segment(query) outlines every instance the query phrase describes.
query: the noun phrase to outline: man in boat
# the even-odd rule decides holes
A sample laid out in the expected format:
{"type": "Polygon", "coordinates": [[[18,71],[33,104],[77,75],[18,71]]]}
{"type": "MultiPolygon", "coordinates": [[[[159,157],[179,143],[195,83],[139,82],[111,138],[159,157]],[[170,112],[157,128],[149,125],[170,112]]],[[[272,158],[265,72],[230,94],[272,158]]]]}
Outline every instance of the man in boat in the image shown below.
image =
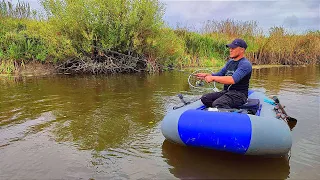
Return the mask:
{"type": "Polygon", "coordinates": [[[199,73],[195,75],[200,79],[204,79],[207,83],[215,81],[219,83],[224,84],[224,89],[220,92],[216,92],[203,95],[201,98],[202,103],[208,107],[221,108],[238,108],[242,105],[246,103],[248,96],[249,81],[250,81],[252,70],[252,66],[249,60],[245,58],[245,52],[247,45],[245,41],[241,39],[236,39],[231,43],[226,45],[229,49],[230,56],[230,60],[226,64],[219,72],[211,74],[205,73],[199,73]]]}

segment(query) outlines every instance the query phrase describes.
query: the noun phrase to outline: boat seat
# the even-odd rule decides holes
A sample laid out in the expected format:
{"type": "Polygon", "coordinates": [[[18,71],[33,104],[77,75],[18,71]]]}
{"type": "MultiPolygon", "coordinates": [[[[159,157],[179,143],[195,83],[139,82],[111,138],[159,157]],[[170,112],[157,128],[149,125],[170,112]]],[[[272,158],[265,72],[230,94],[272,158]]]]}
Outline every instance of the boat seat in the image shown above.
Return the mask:
{"type": "Polygon", "coordinates": [[[241,109],[245,109],[249,111],[252,111],[253,115],[254,113],[255,115],[258,110],[260,106],[260,100],[258,99],[250,99],[248,98],[246,103],[239,108],[241,109]]]}

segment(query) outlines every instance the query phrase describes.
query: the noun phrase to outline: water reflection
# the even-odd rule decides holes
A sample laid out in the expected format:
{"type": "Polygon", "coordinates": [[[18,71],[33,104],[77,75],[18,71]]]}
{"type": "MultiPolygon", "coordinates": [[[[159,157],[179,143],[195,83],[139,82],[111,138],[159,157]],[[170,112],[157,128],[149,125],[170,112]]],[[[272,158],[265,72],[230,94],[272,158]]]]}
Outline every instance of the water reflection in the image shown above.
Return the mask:
{"type": "Polygon", "coordinates": [[[278,94],[280,90],[284,90],[293,91],[300,93],[304,93],[319,94],[318,89],[311,89],[316,88],[320,86],[319,81],[320,73],[319,66],[293,67],[286,66],[284,67],[267,68],[259,69],[254,69],[252,74],[251,83],[251,87],[258,88],[262,88],[266,89],[268,93],[273,94],[278,94]]]}
{"type": "MultiPolygon", "coordinates": [[[[42,164],[54,165],[49,159],[57,159],[69,149],[73,149],[71,153],[66,155],[65,162],[70,162],[69,154],[78,154],[75,160],[91,164],[95,168],[100,167],[106,173],[113,172],[117,175],[121,169],[124,175],[130,177],[135,173],[144,177],[153,170],[154,177],[168,179],[173,175],[179,178],[243,178],[286,179],[289,174],[289,165],[286,158],[270,158],[246,157],[209,150],[182,147],[165,142],[160,130],[160,122],[166,113],[181,102],[176,95],[180,93],[185,94],[185,100],[194,100],[202,95],[198,92],[193,92],[189,87],[187,81],[188,73],[176,71],[157,74],[146,74],[99,76],[64,76],[42,77],[0,77],[0,158],[4,159],[0,164],[1,172],[10,172],[17,168],[21,174],[29,174],[28,179],[34,179],[33,173],[37,171],[40,178],[42,170],[46,169],[42,164]],[[34,158],[40,153],[45,158],[47,153],[60,151],[45,159],[34,158]],[[50,151],[36,148],[44,145],[50,147],[50,151]],[[23,157],[25,149],[33,149],[33,151],[28,150],[28,157],[23,157]],[[33,171],[22,170],[28,167],[38,167],[33,171]],[[18,168],[15,162],[24,162],[23,166],[18,168]],[[13,162],[11,167],[7,166],[9,161],[13,162]],[[66,147],[59,150],[61,143],[66,147]],[[22,155],[15,160],[17,154],[22,155]],[[44,134],[49,134],[47,139],[44,134]],[[20,148],[22,144],[26,148],[20,148]],[[33,157],[32,162],[28,158],[33,157]],[[10,154],[14,150],[14,155],[10,154]]],[[[315,170],[319,165],[319,114],[320,70],[318,65],[308,67],[285,67],[266,69],[255,69],[252,75],[251,88],[258,89],[265,89],[267,95],[277,95],[283,105],[287,106],[286,112],[291,116],[299,120],[298,125],[290,124],[294,141],[292,151],[295,156],[290,161],[290,176],[300,173],[302,177],[308,174],[310,166],[315,170]],[[292,163],[300,168],[292,170],[292,163]]],[[[68,167],[75,168],[75,172],[85,172],[70,163],[68,167]]],[[[96,171],[104,180],[105,174],[96,171]]],[[[309,174],[317,177],[316,171],[309,174]]],[[[71,171],[66,168],[60,171],[71,171]]]]}
{"type": "Polygon", "coordinates": [[[289,162],[287,157],[272,157],[246,156],[239,155],[207,149],[196,148],[180,146],[181,145],[174,144],[168,141],[164,141],[162,148],[162,154],[168,164],[171,165],[170,172],[176,177],[182,179],[284,179],[288,178],[290,171],[289,162]]]}
{"type": "MultiPolygon", "coordinates": [[[[52,113],[55,117],[54,124],[50,122],[46,125],[53,125],[52,131],[55,135],[55,140],[59,142],[71,142],[80,149],[101,151],[110,148],[115,148],[122,144],[135,141],[135,137],[142,137],[148,134],[152,129],[161,119],[164,112],[158,98],[155,98],[155,91],[159,92],[160,87],[164,84],[173,82],[168,82],[165,77],[142,74],[134,75],[100,76],[84,76],[70,77],[66,76],[46,77],[47,78],[37,77],[30,78],[24,77],[2,79],[1,84],[5,85],[0,91],[1,106],[0,107],[0,127],[17,126],[27,121],[31,121],[38,118],[44,113],[52,113]]],[[[20,132],[13,132],[12,138],[20,137],[21,132],[29,133],[28,129],[20,132]]],[[[36,128],[44,125],[40,123],[31,125],[36,128]]]]}

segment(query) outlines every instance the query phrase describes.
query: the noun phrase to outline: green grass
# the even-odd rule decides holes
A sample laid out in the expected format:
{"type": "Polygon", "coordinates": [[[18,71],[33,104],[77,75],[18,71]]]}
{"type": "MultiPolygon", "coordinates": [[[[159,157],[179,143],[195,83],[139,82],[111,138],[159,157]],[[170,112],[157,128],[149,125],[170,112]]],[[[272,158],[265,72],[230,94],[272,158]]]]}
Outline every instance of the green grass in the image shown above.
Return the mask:
{"type": "Polygon", "coordinates": [[[91,56],[93,45],[97,46],[101,49],[108,49],[124,53],[129,52],[145,56],[150,63],[158,63],[165,67],[172,65],[177,68],[192,67],[222,67],[225,63],[229,53],[225,45],[235,38],[242,38],[247,42],[248,46],[246,53],[247,58],[254,64],[260,65],[269,64],[292,65],[320,63],[320,31],[312,31],[301,34],[290,34],[282,27],[271,27],[268,35],[264,35],[255,21],[237,21],[229,19],[224,21],[208,21],[199,32],[194,32],[186,28],[173,29],[166,26],[163,20],[164,6],[159,0],[76,0],[72,1],[66,0],[41,0],[42,5],[48,17],[44,18],[37,11],[31,11],[28,3],[20,2],[15,6],[9,1],[2,0],[0,4],[0,47],[1,73],[11,73],[16,69],[15,64],[27,63],[33,61],[55,63],[73,57],[91,56]]]}

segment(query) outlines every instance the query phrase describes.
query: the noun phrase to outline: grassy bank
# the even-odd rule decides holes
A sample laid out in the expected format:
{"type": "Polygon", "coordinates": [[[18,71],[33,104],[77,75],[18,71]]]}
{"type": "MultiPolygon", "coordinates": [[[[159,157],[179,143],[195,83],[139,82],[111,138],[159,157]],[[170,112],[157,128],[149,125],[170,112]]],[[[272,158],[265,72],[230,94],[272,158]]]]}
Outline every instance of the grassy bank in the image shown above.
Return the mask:
{"type": "Polygon", "coordinates": [[[21,2],[14,6],[8,1],[2,0],[0,4],[0,73],[12,73],[22,66],[31,62],[49,63],[54,64],[65,61],[74,57],[80,58],[84,56],[91,56],[94,48],[111,50],[126,54],[137,54],[146,57],[149,63],[157,63],[165,67],[169,65],[177,68],[194,67],[219,67],[223,65],[228,57],[228,52],[225,45],[235,38],[243,38],[248,42],[247,56],[253,64],[260,65],[272,64],[287,65],[315,64],[320,62],[320,31],[297,34],[291,34],[281,27],[271,27],[268,33],[263,33],[256,22],[244,22],[231,20],[219,21],[208,21],[199,32],[192,32],[186,28],[174,29],[167,27],[163,21],[164,7],[158,0],[55,0],[40,0],[45,12],[32,11],[27,3],[21,2]]]}

